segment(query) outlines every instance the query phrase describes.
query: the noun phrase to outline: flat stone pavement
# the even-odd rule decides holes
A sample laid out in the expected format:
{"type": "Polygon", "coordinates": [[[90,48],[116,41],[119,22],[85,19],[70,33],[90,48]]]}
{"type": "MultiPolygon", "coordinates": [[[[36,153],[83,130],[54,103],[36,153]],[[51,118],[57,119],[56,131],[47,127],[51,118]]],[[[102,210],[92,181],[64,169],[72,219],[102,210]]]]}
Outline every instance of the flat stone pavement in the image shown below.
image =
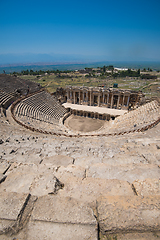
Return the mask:
{"type": "Polygon", "coordinates": [[[125,110],[121,110],[108,108],[95,106],[89,106],[74,104],[69,103],[65,103],[62,105],[66,108],[69,108],[75,110],[81,111],[82,109],[82,111],[93,112],[101,114],[105,114],[103,113],[110,114],[112,116],[118,116],[122,115],[127,112],[129,111],[125,110]]]}
{"type": "Polygon", "coordinates": [[[132,133],[121,136],[105,137],[84,137],[78,138],[60,137],[32,132],[5,118],[0,118],[0,240],[31,239],[68,240],[75,239],[81,240],[85,239],[98,240],[107,239],[129,240],[138,239],[136,240],[160,239],[160,128],[160,124],[149,130],[141,133],[132,133]]]}

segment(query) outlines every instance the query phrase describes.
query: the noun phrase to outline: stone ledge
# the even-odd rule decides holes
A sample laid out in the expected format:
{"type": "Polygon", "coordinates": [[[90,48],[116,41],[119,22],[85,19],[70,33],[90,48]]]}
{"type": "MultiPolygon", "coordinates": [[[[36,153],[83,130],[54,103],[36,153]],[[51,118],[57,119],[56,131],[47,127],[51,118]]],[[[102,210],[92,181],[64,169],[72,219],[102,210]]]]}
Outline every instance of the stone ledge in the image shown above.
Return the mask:
{"type": "Polygon", "coordinates": [[[74,240],[72,239],[79,240],[98,240],[98,235],[96,227],[92,225],[69,224],[65,224],[49,222],[35,221],[30,221],[28,225],[27,234],[27,239],[37,240],[41,239],[54,240],[74,240]]]}
{"type": "Polygon", "coordinates": [[[32,213],[31,220],[34,221],[43,221],[48,222],[63,223],[78,224],[91,225],[96,226],[97,224],[96,218],[94,216],[92,208],[90,206],[83,202],[81,202],[73,198],[67,197],[60,198],[60,197],[52,195],[53,196],[45,196],[39,197],[39,198],[36,203],[34,209],[32,213]]]}
{"type": "Polygon", "coordinates": [[[6,193],[3,193],[3,195],[0,200],[1,200],[0,205],[0,235],[11,235],[16,234],[21,230],[24,228],[24,227],[28,222],[36,200],[38,198],[29,194],[6,193]]]}
{"type": "Polygon", "coordinates": [[[6,193],[4,191],[2,195],[1,193],[0,202],[0,219],[15,220],[17,220],[18,215],[19,215],[22,208],[28,196],[28,194],[19,194],[14,192],[6,193]]]}
{"type": "Polygon", "coordinates": [[[106,179],[116,179],[124,181],[129,181],[127,182],[131,183],[137,179],[143,180],[147,178],[158,178],[160,175],[160,168],[155,164],[124,164],[115,167],[115,166],[103,163],[96,163],[89,167],[89,168],[86,173],[87,178],[88,177],[106,179]]]}
{"type": "Polygon", "coordinates": [[[71,197],[81,201],[91,203],[95,203],[97,199],[97,197],[104,195],[104,194],[110,196],[117,195],[134,196],[135,194],[132,188],[132,185],[125,181],[121,181],[116,179],[109,179],[87,178],[82,179],[74,177],[70,178],[67,179],[62,176],[63,177],[59,179],[64,183],[64,188],[58,192],[58,195],[62,197],[71,197]]]}
{"type": "Polygon", "coordinates": [[[156,196],[148,196],[144,197],[138,196],[104,196],[98,199],[97,204],[97,208],[98,220],[101,232],[104,234],[116,233],[139,232],[154,231],[158,231],[160,228],[160,195],[156,196]]]}

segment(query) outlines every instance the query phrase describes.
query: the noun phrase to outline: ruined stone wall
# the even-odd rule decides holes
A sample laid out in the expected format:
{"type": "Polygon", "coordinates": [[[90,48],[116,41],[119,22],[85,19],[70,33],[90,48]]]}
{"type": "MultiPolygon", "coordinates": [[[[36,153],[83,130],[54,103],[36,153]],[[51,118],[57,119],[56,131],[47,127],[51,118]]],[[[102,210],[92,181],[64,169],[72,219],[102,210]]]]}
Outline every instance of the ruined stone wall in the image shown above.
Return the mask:
{"type": "Polygon", "coordinates": [[[62,102],[66,102],[74,104],[79,104],[93,106],[105,107],[110,108],[123,109],[134,108],[140,105],[140,100],[143,96],[142,92],[127,90],[109,88],[107,89],[100,87],[85,87],[67,86],[66,88],[60,91],[60,89],[57,89],[56,95],[61,101],[62,102]]]}

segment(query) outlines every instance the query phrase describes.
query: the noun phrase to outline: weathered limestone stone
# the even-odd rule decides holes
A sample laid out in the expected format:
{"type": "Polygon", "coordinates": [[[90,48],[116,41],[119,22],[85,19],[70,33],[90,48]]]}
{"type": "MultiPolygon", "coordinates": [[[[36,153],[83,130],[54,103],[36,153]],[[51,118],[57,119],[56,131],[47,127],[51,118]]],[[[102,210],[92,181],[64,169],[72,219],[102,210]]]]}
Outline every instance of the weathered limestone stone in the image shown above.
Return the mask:
{"type": "Polygon", "coordinates": [[[58,190],[63,188],[64,186],[64,184],[56,178],[53,174],[48,175],[42,174],[44,175],[39,174],[41,175],[37,175],[31,185],[29,190],[30,190],[31,193],[37,196],[42,196],[48,194],[57,194],[58,190]]]}
{"type": "Polygon", "coordinates": [[[116,154],[113,158],[108,157],[104,157],[102,160],[103,163],[110,165],[115,165],[113,166],[128,164],[140,164],[144,162],[144,158],[141,156],[136,156],[139,154],[132,154],[125,152],[127,153],[123,152],[125,153],[120,153],[116,154]]]}
{"type": "Polygon", "coordinates": [[[69,165],[66,167],[62,166],[58,168],[57,172],[55,174],[57,178],[62,178],[64,180],[65,178],[74,177],[85,178],[85,168],[84,168],[80,166],[73,165],[69,165]]]}
{"type": "MultiPolygon", "coordinates": [[[[34,204],[38,197],[32,196],[29,194],[6,193],[3,193],[3,195],[0,200],[0,235],[17,235],[25,226],[28,222],[31,212],[34,206],[34,204]]],[[[9,239],[6,237],[4,237],[4,239],[9,239]]]]}
{"type": "Polygon", "coordinates": [[[56,156],[46,157],[43,159],[43,164],[52,164],[54,166],[62,166],[66,167],[71,164],[73,164],[73,158],[68,156],[62,155],[54,155],[56,156]]]}
{"type": "Polygon", "coordinates": [[[33,180],[34,180],[34,175],[32,171],[26,171],[26,172],[20,167],[18,168],[9,174],[7,176],[6,180],[0,186],[0,191],[12,192],[25,193],[29,193],[29,189],[31,185],[33,180]]]}
{"type": "Polygon", "coordinates": [[[106,236],[104,235],[100,232],[100,239],[105,240],[158,240],[160,236],[160,232],[148,232],[150,231],[141,233],[134,232],[128,233],[110,234],[106,236]]]}
{"type": "Polygon", "coordinates": [[[147,178],[159,178],[160,174],[160,169],[157,165],[147,164],[137,164],[139,165],[134,164],[115,166],[108,165],[108,164],[101,163],[91,166],[86,172],[86,176],[89,177],[107,179],[116,179],[123,180],[127,181],[131,183],[135,180],[138,179],[143,180],[147,178]]]}
{"type": "Polygon", "coordinates": [[[115,179],[111,180],[106,179],[90,178],[86,178],[82,179],[74,177],[66,179],[60,178],[60,180],[64,182],[64,186],[63,190],[59,190],[58,195],[62,197],[66,196],[75,198],[75,199],[90,203],[96,201],[98,197],[105,194],[110,196],[115,195],[134,195],[134,193],[131,186],[128,182],[115,179]]]}
{"type": "Polygon", "coordinates": [[[144,197],[138,196],[103,196],[97,200],[97,210],[98,218],[100,229],[103,234],[116,233],[120,232],[122,233],[133,232],[158,231],[160,228],[160,196],[148,196],[144,197]]]}
{"type": "Polygon", "coordinates": [[[64,240],[74,240],[72,239],[79,240],[97,240],[98,238],[97,229],[92,225],[71,224],[63,223],[64,224],[58,223],[46,222],[40,221],[30,221],[28,226],[27,233],[27,240],[31,240],[29,239],[36,240],[42,239],[49,240],[59,240],[57,239],[64,240]]]}
{"type": "Polygon", "coordinates": [[[31,217],[31,221],[28,227],[28,235],[33,239],[68,239],[90,239],[97,240],[97,223],[95,218],[93,214],[93,210],[86,203],[78,201],[75,199],[67,197],[65,198],[61,198],[57,196],[43,196],[38,199],[36,203],[31,217]]]}
{"type": "Polygon", "coordinates": [[[78,153],[79,157],[78,155],[76,159],[75,157],[75,163],[73,164],[78,165],[79,165],[86,168],[91,165],[98,163],[102,162],[101,161],[100,159],[96,157],[95,159],[94,155],[89,157],[85,156],[85,158],[83,155],[83,157],[79,154],[78,153]]]}
{"type": "Polygon", "coordinates": [[[47,221],[57,222],[66,223],[70,223],[74,224],[75,223],[96,225],[96,220],[94,216],[93,217],[93,212],[91,208],[85,203],[76,200],[76,199],[68,197],[64,198],[61,198],[57,196],[41,196],[37,201],[35,205],[35,207],[32,214],[32,220],[47,221]]]}
{"type": "Polygon", "coordinates": [[[58,181],[54,174],[54,169],[53,167],[51,168],[44,165],[38,164],[40,165],[30,164],[13,164],[9,170],[6,180],[0,185],[0,192],[5,192],[3,191],[10,192],[26,193],[30,193],[33,195],[40,196],[45,195],[49,193],[55,194],[58,190],[62,188],[62,186],[58,186],[57,184],[57,180],[58,181]]]}
{"type": "Polygon", "coordinates": [[[160,195],[160,179],[146,179],[144,180],[137,180],[133,182],[133,185],[135,190],[138,196],[139,195],[143,196],[152,195],[160,195]]]}
{"type": "Polygon", "coordinates": [[[6,172],[9,168],[11,164],[10,163],[6,161],[2,161],[1,163],[0,161],[0,173],[4,173],[2,174],[6,173],[6,172]]]}
{"type": "Polygon", "coordinates": [[[28,197],[28,194],[21,194],[10,192],[11,193],[7,193],[3,192],[5,193],[1,194],[0,201],[0,217],[1,219],[16,220],[25,202],[27,197],[28,197]]]}

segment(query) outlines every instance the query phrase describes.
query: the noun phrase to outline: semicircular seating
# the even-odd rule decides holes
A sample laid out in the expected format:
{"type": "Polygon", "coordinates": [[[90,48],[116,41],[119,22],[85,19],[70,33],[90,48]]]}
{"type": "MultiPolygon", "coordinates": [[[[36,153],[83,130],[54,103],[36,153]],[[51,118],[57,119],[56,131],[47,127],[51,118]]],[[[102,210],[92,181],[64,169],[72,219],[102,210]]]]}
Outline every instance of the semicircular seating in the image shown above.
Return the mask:
{"type": "Polygon", "coordinates": [[[151,102],[150,102],[142,106],[141,106],[135,110],[131,111],[127,113],[122,116],[117,117],[115,120],[111,121],[107,124],[106,125],[105,129],[110,133],[116,132],[114,133],[127,132],[131,132],[141,130],[146,128],[150,126],[155,123],[159,118],[160,120],[160,107],[157,101],[156,100],[151,102]]]}
{"type": "Polygon", "coordinates": [[[62,118],[67,111],[56,99],[56,98],[45,91],[40,91],[42,92],[37,93],[26,98],[19,102],[16,106],[14,110],[14,115],[17,120],[25,125],[36,129],[49,131],[53,131],[57,130],[61,131],[61,129],[59,123],[60,118],[62,118]]]}
{"type": "Polygon", "coordinates": [[[121,134],[130,132],[139,131],[146,129],[155,124],[158,119],[160,120],[160,106],[156,100],[148,103],[136,109],[116,118],[115,120],[106,121],[103,127],[98,131],[87,133],[79,133],[65,129],[63,125],[59,124],[59,120],[67,113],[67,110],[58,102],[56,98],[45,91],[40,92],[35,94],[24,99],[17,104],[14,110],[14,114],[16,119],[23,124],[42,131],[55,133],[75,135],[94,135],[121,134]]]}
{"type": "Polygon", "coordinates": [[[15,101],[16,97],[12,94],[11,93],[7,93],[3,91],[0,90],[0,106],[6,109],[11,105],[9,104],[11,104],[15,101]]]}

